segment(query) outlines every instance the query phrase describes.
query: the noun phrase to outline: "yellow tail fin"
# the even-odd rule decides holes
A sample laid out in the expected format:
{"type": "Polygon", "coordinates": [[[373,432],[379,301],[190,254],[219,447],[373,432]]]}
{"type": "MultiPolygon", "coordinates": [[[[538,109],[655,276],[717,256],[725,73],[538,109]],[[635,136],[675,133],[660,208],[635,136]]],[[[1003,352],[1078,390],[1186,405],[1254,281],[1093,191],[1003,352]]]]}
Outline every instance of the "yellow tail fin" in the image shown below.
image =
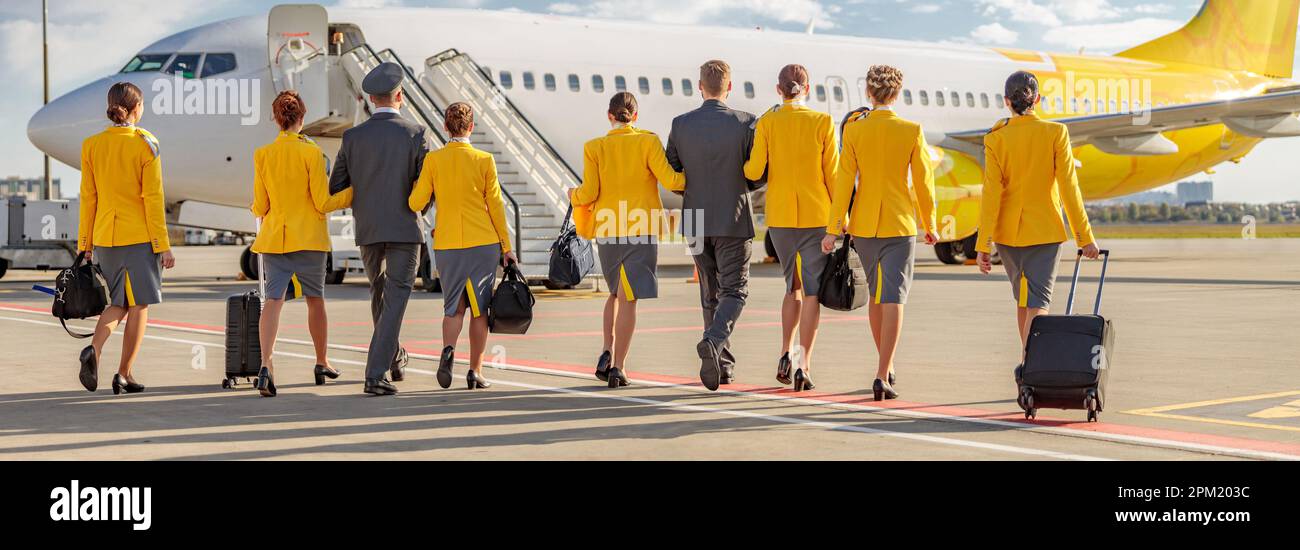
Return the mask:
{"type": "Polygon", "coordinates": [[[1290,78],[1293,72],[1298,15],[1300,11],[1300,0],[1206,0],[1196,17],[1181,29],[1173,33],[1117,54],[1122,57],[1159,61],[1187,63],[1234,70],[1243,70],[1276,78],[1290,78]]]}

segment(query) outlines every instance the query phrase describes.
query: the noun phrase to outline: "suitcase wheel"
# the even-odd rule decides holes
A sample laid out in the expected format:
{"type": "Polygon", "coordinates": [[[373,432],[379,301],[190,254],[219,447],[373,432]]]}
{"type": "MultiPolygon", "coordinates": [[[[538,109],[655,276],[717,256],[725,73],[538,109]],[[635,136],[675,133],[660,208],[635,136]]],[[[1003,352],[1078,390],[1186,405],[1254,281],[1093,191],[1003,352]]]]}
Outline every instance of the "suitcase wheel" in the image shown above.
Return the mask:
{"type": "Polygon", "coordinates": [[[237,379],[232,377],[228,377],[223,379],[220,386],[224,389],[234,389],[237,384],[237,379]]]}
{"type": "Polygon", "coordinates": [[[1087,412],[1087,418],[1088,422],[1098,422],[1098,413],[1100,412],[1100,408],[1095,391],[1089,391],[1085,397],[1084,402],[1084,407],[1087,412]]]}
{"type": "Polygon", "coordinates": [[[1025,418],[1032,421],[1036,416],[1036,409],[1034,406],[1034,399],[1032,389],[1023,387],[1017,400],[1022,409],[1024,410],[1025,418]]]}
{"type": "Polygon", "coordinates": [[[1087,414],[1087,418],[1088,422],[1098,422],[1098,415],[1097,411],[1093,411],[1089,410],[1087,414]]]}

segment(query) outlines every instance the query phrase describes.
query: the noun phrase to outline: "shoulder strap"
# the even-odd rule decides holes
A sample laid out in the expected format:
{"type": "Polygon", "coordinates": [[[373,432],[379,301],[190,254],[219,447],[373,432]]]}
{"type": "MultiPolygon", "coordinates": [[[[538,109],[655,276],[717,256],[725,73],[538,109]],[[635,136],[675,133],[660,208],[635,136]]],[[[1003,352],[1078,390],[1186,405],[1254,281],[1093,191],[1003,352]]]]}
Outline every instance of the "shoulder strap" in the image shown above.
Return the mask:
{"type": "Polygon", "coordinates": [[[863,119],[871,112],[871,108],[864,106],[846,114],[841,123],[840,127],[841,137],[848,123],[863,119]]]}
{"type": "Polygon", "coordinates": [[[1007,126],[1012,119],[1008,117],[1000,120],[996,123],[994,125],[989,131],[990,134],[999,130],[1007,126]]]}
{"type": "Polygon", "coordinates": [[[83,339],[88,338],[94,335],[94,332],[82,334],[74,332],[66,325],[66,321],[60,317],[60,322],[62,326],[69,335],[75,338],[79,339],[83,339]]]}

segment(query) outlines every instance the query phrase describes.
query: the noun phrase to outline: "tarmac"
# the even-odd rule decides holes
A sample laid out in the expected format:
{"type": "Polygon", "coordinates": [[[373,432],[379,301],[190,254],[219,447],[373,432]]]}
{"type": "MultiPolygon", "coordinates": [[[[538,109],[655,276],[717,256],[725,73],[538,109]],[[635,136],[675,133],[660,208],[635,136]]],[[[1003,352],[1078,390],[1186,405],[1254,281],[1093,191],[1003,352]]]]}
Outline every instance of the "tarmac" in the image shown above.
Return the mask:
{"type": "MultiPolygon", "coordinates": [[[[149,389],[143,394],[114,396],[107,387],[118,361],[120,337],[111,339],[102,359],[100,391],[88,394],[77,382],[78,352],[88,342],[69,338],[49,314],[49,297],[31,290],[32,283],[50,285],[55,272],[11,271],[0,283],[0,459],[211,459],[553,460],[666,459],[769,460],[1300,460],[1300,261],[1300,240],[1223,240],[1118,240],[1102,243],[1114,251],[1101,310],[1117,327],[1106,406],[1099,423],[1086,423],[1083,411],[1042,410],[1032,422],[1016,406],[1012,368],[1020,357],[1010,287],[999,267],[987,277],[971,266],[943,266],[922,246],[897,360],[899,401],[873,402],[870,390],[876,360],[864,310],[847,313],[824,311],[813,363],[817,390],[795,394],[775,383],[783,282],[777,264],[754,265],[749,303],[734,334],[738,381],[713,394],[700,386],[695,348],[702,331],[697,288],[685,259],[668,257],[660,270],[660,298],[640,303],[638,331],[628,363],[633,386],[611,391],[590,374],[600,349],[600,322],[604,293],[592,290],[546,291],[537,286],[536,316],[528,335],[491,335],[485,373],[496,385],[489,390],[465,391],[461,363],[452,389],[441,390],[432,376],[440,347],[441,298],[436,293],[418,293],[411,299],[402,340],[414,357],[397,397],[367,397],[361,393],[362,370],[371,330],[367,285],[360,275],[327,289],[332,362],[344,376],[321,387],[312,383],[313,356],[302,302],[286,305],[276,358],[279,398],[261,398],[248,384],[223,390],[225,297],[253,289],[256,283],[236,280],[239,247],[177,247],[177,268],[164,274],[164,303],[150,307],[150,327],[134,373],[149,389]]],[[[1085,263],[1078,308],[1090,310],[1100,263],[1085,263]]],[[[1055,312],[1063,311],[1074,255],[1064,255],[1055,312]]]]}

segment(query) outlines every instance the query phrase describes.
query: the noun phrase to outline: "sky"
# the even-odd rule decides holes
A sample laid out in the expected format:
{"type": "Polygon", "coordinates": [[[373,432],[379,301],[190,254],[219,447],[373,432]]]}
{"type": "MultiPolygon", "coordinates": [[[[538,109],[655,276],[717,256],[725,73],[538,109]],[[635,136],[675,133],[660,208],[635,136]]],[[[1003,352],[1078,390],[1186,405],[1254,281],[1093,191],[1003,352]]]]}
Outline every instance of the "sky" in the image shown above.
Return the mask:
{"type": "MultiPolygon", "coordinates": [[[[355,7],[415,6],[501,9],[688,25],[705,23],[802,31],[811,23],[818,33],[1002,46],[1048,51],[1112,53],[1177,29],[1197,12],[1201,0],[332,0],[324,5],[355,7]]],[[[174,32],[225,18],[261,13],[280,2],[255,0],[50,0],[51,98],[118,70],[138,49],[174,32]]],[[[0,81],[9,85],[0,109],[0,176],[39,177],[42,173],[42,155],[26,138],[26,123],[41,104],[41,2],[37,0],[0,0],[0,81]]],[[[1265,141],[1241,165],[1221,165],[1214,176],[1217,201],[1268,202],[1300,199],[1300,180],[1293,170],[1278,170],[1280,166],[1294,167],[1300,138],[1265,141]]],[[[52,160],[53,176],[62,178],[66,189],[75,190],[80,175],[76,169],[52,160]]]]}

